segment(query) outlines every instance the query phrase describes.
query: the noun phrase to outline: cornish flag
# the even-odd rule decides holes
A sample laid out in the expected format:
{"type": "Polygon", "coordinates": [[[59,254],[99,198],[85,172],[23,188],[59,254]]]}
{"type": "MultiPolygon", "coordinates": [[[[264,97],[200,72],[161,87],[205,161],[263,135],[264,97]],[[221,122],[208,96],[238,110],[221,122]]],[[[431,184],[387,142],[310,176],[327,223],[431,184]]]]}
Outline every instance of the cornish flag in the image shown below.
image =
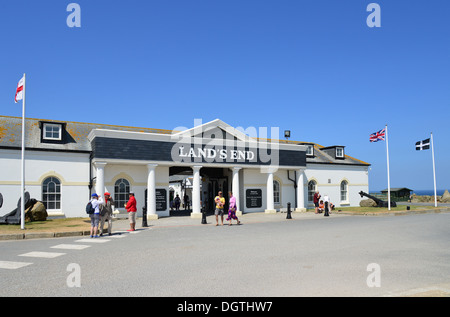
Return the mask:
{"type": "Polygon", "coordinates": [[[19,82],[17,86],[15,97],[15,103],[19,102],[18,101],[23,99],[23,93],[25,81],[25,77],[22,77],[19,82]]]}
{"type": "Polygon", "coordinates": [[[385,139],[385,129],[383,129],[370,135],[370,142],[384,141],[385,139]]]}
{"type": "Polygon", "coordinates": [[[416,142],[416,150],[425,150],[430,149],[430,138],[420,141],[416,142]]]}

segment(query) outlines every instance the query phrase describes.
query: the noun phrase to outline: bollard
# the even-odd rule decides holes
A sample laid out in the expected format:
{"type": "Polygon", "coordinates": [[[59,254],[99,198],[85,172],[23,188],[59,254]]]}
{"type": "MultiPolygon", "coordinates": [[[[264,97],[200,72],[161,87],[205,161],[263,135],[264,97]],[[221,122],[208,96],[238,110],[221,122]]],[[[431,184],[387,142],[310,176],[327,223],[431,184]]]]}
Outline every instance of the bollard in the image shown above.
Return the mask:
{"type": "Polygon", "coordinates": [[[145,207],[145,206],[141,209],[143,209],[143,216],[142,223],[142,227],[148,227],[147,220],[147,211],[145,207]]]}
{"type": "Polygon", "coordinates": [[[202,219],[201,224],[207,224],[206,217],[205,207],[202,207],[202,219]]]}
{"type": "Polygon", "coordinates": [[[329,203],[327,200],[325,203],[325,207],[324,216],[327,217],[329,216],[329,203]]]}
{"type": "Polygon", "coordinates": [[[287,204],[287,215],[286,219],[292,219],[291,214],[291,204],[289,201],[287,204]]]}

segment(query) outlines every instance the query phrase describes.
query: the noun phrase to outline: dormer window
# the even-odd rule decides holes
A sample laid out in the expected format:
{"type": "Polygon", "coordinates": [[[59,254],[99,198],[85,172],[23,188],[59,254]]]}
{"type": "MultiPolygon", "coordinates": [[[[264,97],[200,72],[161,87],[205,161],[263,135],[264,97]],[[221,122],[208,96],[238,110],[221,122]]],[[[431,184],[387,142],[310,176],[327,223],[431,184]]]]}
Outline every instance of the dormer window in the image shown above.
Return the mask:
{"type": "Polygon", "coordinates": [[[45,122],[41,121],[40,123],[41,133],[41,142],[50,143],[60,143],[64,142],[64,135],[65,123],[51,122],[45,122]]]}
{"type": "Polygon", "coordinates": [[[62,141],[62,124],[44,123],[43,125],[43,139],[48,140],[62,141]]]}
{"type": "Polygon", "coordinates": [[[336,147],[336,158],[344,158],[344,149],[341,147],[336,147]]]}
{"type": "Polygon", "coordinates": [[[306,150],[305,151],[306,157],[314,157],[314,144],[310,143],[297,143],[305,147],[306,150]]]}

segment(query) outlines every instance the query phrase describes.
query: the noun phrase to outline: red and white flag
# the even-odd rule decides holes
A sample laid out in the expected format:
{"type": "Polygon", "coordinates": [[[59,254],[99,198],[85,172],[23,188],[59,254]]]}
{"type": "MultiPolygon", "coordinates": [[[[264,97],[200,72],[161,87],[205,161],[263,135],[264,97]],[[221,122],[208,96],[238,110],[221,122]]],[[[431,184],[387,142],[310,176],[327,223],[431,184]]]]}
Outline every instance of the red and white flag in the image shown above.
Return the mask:
{"type": "Polygon", "coordinates": [[[15,96],[15,103],[19,102],[18,101],[23,99],[23,97],[24,91],[23,93],[25,82],[25,76],[23,76],[18,83],[15,96]]]}

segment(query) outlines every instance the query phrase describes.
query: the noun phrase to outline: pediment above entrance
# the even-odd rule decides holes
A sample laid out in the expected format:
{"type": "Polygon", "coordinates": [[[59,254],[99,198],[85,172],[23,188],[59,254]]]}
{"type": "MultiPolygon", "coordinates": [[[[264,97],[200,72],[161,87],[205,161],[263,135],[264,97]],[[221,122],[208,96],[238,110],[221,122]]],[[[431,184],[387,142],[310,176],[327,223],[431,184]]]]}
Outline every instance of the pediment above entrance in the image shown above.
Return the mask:
{"type": "Polygon", "coordinates": [[[215,139],[224,140],[238,141],[249,142],[258,142],[255,138],[250,137],[239,129],[231,126],[219,119],[216,119],[207,123],[196,126],[190,129],[178,132],[173,134],[172,137],[179,138],[196,138],[206,140],[211,140],[215,139]]]}

